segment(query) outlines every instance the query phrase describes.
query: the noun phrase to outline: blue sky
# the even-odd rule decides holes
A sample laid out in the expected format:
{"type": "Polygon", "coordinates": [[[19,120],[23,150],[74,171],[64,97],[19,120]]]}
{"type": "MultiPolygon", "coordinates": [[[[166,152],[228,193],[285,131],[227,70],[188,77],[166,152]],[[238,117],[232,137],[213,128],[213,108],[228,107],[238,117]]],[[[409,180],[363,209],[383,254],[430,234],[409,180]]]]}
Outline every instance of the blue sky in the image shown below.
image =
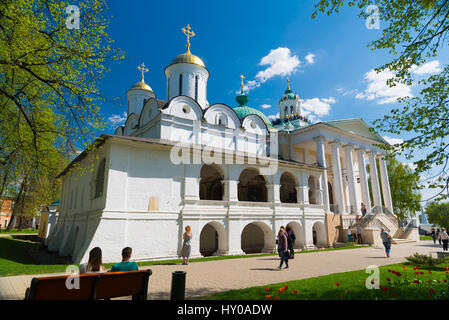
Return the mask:
{"type": "MultiPolygon", "coordinates": [[[[357,16],[358,10],[346,7],[340,13],[329,16],[321,14],[315,19],[311,18],[315,1],[306,0],[264,1],[136,1],[115,1],[109,1],[109,10],[112,17],[109,32],[116,45],[124,51],[125,59],[118,64],[111,66],[111,70],[100,83],[100,88],[108,98],[119,98],[119,104],[106,103],[101,107],[105,119],[110,119],[110,126],[106,133],[113,133],[118,120],[124,121],[126,106],[126,91],[141,78],[136,66],[144,62],[150,70],[145,76],[145,80],[153,89],[157,98],[166,100],[165,68],[175,56],[185,51],[185,37],[180,28],[189,24],[197,35],[191,39],[191,51],[203,60],[210,73],[207,97],[210,104],[221,102],[236,107],[235,97],[240,85],[240,74],[244,75],[250,98],[249,105],[271,116],[278,113],[277,103],[285,90],[287,76],[294,92],[301,96],[303,112],[316,121],[323,121],[350,118],[362,118],[369,123],[387,113],[395,106],[395,98],[407,94],[416,94],[416,88],[402,87],[390,89],[385,85],[385,75],[378,75],[369,71],[391,60],[391,56],[385,51],[372,51],[366,46],[369,42],[380,37],[382,29],[368,29],[364,20],[357,16]]],[[[430,59],[428,65],[415,71],[418,77],[434,72],[440,67],[441,58],[430,59]]],[[[380,133],[391,138],[407,138],[380,133]]],[[[381,28],[385,22],[380,21],[381,28]]]]}

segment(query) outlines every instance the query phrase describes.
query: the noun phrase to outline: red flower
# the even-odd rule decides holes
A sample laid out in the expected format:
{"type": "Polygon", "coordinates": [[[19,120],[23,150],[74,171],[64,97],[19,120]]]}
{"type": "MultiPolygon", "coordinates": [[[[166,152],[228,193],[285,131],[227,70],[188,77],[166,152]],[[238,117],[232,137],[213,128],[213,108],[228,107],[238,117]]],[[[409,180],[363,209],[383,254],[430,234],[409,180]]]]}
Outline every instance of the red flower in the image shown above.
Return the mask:
{"type": "Polygon", "coordinates": [[[421,275],[425,274],[423,273],[425,272],[420,272],[421,275]]]}
{"type": "Polygon", "coordinates": [[[428,290],[432,293],[434,293],[436,291],[433,289],[428,290]]]}
{"type": "Polygon", "coordinates": [[[339,299],[342,299],[342,296],[338,296],[339,299]]]}
{"type": "Polygon", "coordinates": [[[401,275],[401,273],[397,272],[396,274],[399,278],[401,275]]]}
{"type": "Polygon", "coordinates": [[[432,294],[428,294],[429,297],[432,297],[432,294]]]}
{"type": "Polygon", "coordinates": [[[438,283],[440,283],[440,280],[437,280],[438,283]]]}
{"type": "Polygon", "coordinates": [[[395,297],[398,295],[395,293],[393,293],[392,296],[395,297]]]}
{"type": "Polygon", "coordinates": [[[389,278],[385,279],[389,282],[392,280],[389,278]]]}
{"type": "Polygon", "coordinates": [[[268,299],[272,298],[272,295],[266,295],[265,298],[268,299]]]}
{"type": "Polygon", "coordinates": [[[270,288],[266,287],[268,288],[265,288],[265,291],[270,291],[270,288]]]}
{"type": "Polygon", "coordinates": [[[421,274],[419,272],[415,272],[416,276],[417,275],[421,274]]]}
{"type": "Polygon", "coordinates": [[[429,270],[429,272],[428,270],[429,274],[432,274],[432,271],[429,270]]]}
{"type": "Polygon", "coordinates": [[[414,280],[415,285],[416,284],[419,284],[419,280],[414,280]]]}
{"type": "Polygon", "coordinates": [[[392,270],[390,269],[388,269],[388,272],[392,272],[392,270]]]}
{"type": "Polygon", "coordinates": [[[275,300],[279,300],[279,297],[277,296],[276,295],[275,300]]]}
{"type": "Polygon", "coordinates": [[[448,281],[446,280],[442,280],[446,283],[448,281]]]}
{"type": "Polygon", "coordinates": [[[340,286],[340,282],[336,282],[336,285],[337,287],[340,286]]]}
{"type": "Polygon", "coordinates": [[[374,284],[374,280],[373,281],[372,279],[371,284],[374,284]]]}
{"type": "Polygon", "coordinates": [[[295,294],[299,293],[298,292],[298,291],[294,289],[291,291],[295,294]]]}
{"type": "Polygon", "coordinates": [[[445,270],[449,270],[449,267],[446,266],[445,268],[444,266],[445,270]]]}
{"type": "Polygon", "coordinates": [[[389,288],[387,287],[383,287],[382,290],[383,291],[385,292],[389,290],[389,288]]]}
{"type": "Polygon", "coordinates": [[[288,285],[286,283],[284,286],[284,290],[288,290],[288,285]]]}

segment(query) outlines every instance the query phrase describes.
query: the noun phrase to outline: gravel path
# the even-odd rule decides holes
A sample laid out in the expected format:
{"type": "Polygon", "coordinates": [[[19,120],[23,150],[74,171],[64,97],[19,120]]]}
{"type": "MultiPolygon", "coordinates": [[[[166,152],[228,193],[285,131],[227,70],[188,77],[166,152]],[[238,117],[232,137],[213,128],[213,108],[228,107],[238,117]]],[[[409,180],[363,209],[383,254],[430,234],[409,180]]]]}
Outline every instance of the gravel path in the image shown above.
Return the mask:
{"type": "MultiPolygon", "coordinates": [[[[153,272],[149,282],[149,300],[170,299],[171,275],[173,271],[187,271],[186,290],[186,297],[202,296],[217,292],[263,285],[336,273],[363,269],[371,265],[381,266],[405,261],[405,257],[417,252],[428,254],[443,250],[439,245],[433,245],[433,241],[421,241],[414,243],[408,243],[393,245],[390,258],[385,257],[384,249],[371,247],[365,248],[295,254],[295,259],[290,261],[290,268],[279,271],[275,268],[280,264],[277,256],[271,256],[224,260],[193,263],[186,265],[162,265],[145,267],[141,269],[151,268],[153,272]]],[[[0,278],[0,299],[23,299],[26,289],[35,275],[28,276],[17,276],[0,278]]]]}

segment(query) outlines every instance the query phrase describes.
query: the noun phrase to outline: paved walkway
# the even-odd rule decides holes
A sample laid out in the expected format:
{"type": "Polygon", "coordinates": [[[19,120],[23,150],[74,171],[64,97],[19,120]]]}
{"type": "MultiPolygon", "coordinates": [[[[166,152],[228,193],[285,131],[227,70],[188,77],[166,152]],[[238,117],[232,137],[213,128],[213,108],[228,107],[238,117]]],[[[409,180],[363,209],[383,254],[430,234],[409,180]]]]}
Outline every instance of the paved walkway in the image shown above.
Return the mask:
{"type": "MultiPolygon", "coordinates": [[[[193,263],[186,266],[182,265],[163,265],[144,267],[152,269],[153,273],[149,282],[149,300],[170,299],[171,275],[173,271],[187,271],[186,290],[186,297],[201,296],[217,292],[263,285],[336,273],[363,269],[371,265],[384,265],[403,262],[406,256],[409,256],[416,252],[428,254],[441,251],[441,246],[433,245],[433,241],[421,241],[416,243],[406,243],[392,246],[390,259],[385,257],[384,249],[370,247],[365,248],[295,254],[295,260],[290,260],[290,268],[279,271],[275,269],[279,264],[278,256],[271,256],[224,260],[193,263]]],[[[23,299],[26,289],[35,275],[28,276],[17,276],[0,278],[0,299],[23,299]]]]}

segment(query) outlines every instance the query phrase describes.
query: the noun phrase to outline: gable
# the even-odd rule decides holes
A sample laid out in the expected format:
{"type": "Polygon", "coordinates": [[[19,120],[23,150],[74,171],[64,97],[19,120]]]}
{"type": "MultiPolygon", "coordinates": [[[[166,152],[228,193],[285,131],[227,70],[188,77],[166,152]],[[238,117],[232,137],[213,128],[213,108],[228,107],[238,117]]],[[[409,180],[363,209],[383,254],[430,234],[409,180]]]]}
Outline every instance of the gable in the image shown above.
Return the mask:
{"type": "Polygon", "coordinates": [[[324,122],[324,124],[331,126],[362,137],[379,142],[380,143],[388,145],[388,142],[375,132],[373,132],[369,129],[371,128],[366,122],[361,119],[349,119],[345,120],[340,120],[324,122]]]}

